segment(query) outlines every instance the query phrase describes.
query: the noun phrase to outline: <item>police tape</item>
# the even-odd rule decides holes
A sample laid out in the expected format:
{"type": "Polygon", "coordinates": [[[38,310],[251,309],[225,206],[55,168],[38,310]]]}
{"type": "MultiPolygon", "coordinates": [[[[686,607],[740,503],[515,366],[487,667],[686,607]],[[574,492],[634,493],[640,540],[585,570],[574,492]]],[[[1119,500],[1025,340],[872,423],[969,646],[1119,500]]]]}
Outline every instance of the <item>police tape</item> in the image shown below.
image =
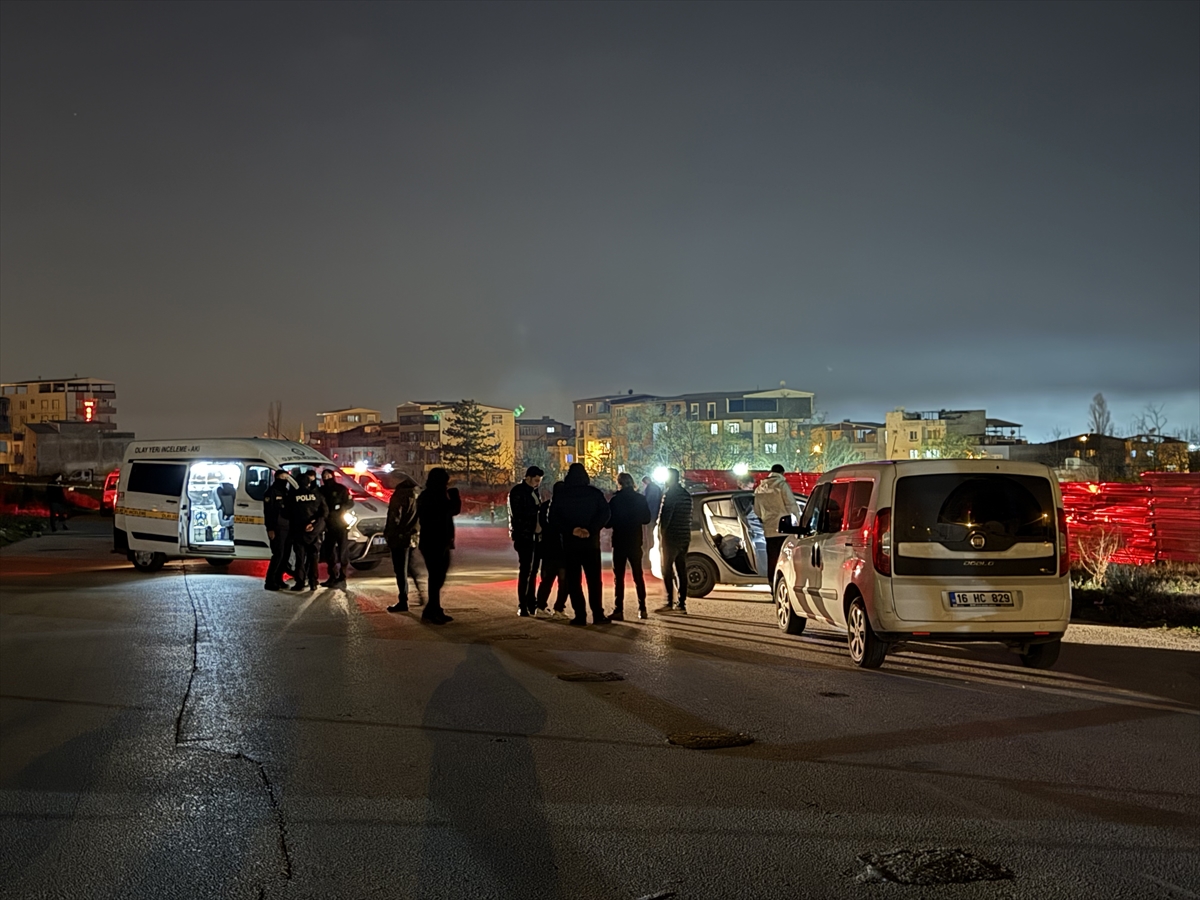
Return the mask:
{"type": "MultiPolygon", "coordinates": [[[[179,518],[179,513],[172,511],[149,510],[133,508],[124,506],[119,506],[114,509],[114,514],[125,516],[158,519],[173,520],[179,518]]],[[[265,524],[265,518],[260,516],[236,515],[234,519],[234,524],[255,525],[265,524]]]]}

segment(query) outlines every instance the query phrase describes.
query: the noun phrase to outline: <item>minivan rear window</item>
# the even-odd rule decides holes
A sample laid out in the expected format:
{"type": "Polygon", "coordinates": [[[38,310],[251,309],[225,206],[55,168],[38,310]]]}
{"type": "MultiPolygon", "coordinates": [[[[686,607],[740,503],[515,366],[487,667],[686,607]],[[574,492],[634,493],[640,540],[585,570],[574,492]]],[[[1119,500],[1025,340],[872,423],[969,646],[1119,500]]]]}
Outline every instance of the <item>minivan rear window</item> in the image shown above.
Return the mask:
{"type": "Polygon", "coordinates": [[[181,496],[187,465],[176,464],[141,462],[133,462],[126,491],[161,495],[177,498],[181,496]]]}
{"type": "MultiPolygon", "coordinates": [[[[1010,551],[1015,544],[1052,543],[1056,536],[1056,518],[1051,484],[1046,478],[998,473],[954,473],[902,477],[896,483],[893,516],[893,534],[896,545],[917,543],[939,543],[949,550],[978,557],[1010,551]]],[[[955,574],[965,561],[920,554],[919,559],[897,552],[897,574],[955,574]]],[[[986,563],[988,574],[1044,574],[1056,564],[1054,558],[1022,557],[986,563]]],[[[979,562],[967,563],[969,567],[978,571],[979,562]]]]}

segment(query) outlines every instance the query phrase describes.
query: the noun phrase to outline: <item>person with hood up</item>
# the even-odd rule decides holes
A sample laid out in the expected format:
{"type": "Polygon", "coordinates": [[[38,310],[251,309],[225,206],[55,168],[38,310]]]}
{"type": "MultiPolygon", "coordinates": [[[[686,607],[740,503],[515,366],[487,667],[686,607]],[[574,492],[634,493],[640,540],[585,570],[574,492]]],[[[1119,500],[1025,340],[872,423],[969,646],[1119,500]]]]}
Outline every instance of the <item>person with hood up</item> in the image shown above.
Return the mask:
{"type": "Polygon", "coordinates": [[[564,566],[568,590],[575,615],[570,624],[580,626],[587,624],[586,606],[584,602],[581,577],[586,578],[588,586],[587,605],[591,608],[594,624],[606,624],[609,620],[603,611],[600,539],[602,528],[607,524],[610,514],[608,504],[602,492],[590,485],[588,473],[582,464],[574,463],[569,467],[562,489],[552,503],[550,514],[550,525],[557,530],[563,542],[564,566]]]}
{"type": "Polygon", "coordinates": [[[441,605],[441,591],[444,586],[451,562],[451,553],[455,544],[455,529],[453,518],[461,512],[461,501],[458,489],[449,487],[450,475],[446,468],[436,467],[430,470],[425,487],[417,499],[417,513],[419,532],[418,546],[426,566],[428,601],[421,618],[424,622],[441,625],[452,621],[452,617],[445,613],[441,605]]]}
{"type": "Polygon", "coordinates": [[[781,464],[774,464],[769,473],[754,490],[754,503],[755,513],[761,521],[765,533],[767,552],[767,571],[769,581],[773,582],[775,569],[786,535],[781,534],[778,529],[780,520],[783,516],[792,515],[799,521],[800,511],[794,495],[784,476],[785,470],[781,464]]]}
{"type": "Polygon", "coordinates": [[[284,585],[283,579],[292,550],[292,539],[290,535],[290,521],[293,497],[296,492],[296,484],[284,469],[277,469],[274,475],[274,480],[263,498],[264,518],[272,555],[268,568],[264,586],[266,590],[274,591],[281,590],[284,585]]]}
{"type": "MultiPolygon", "coordinates": [[[[419,529],[417,506],[418,485],[410,476],[402,475],[395,487],[389,502],[384,534],[390,551],[398,589],[398,601],[387,608],[389,612],[408,612],[408,585],[416,536],[419,529]]],[[[414,585],[417,589],[418,605],[424,605],[415,573],[411,576],[414,585]]]]}
{"type": "Polygon", "coordinates": [[[540,544],[541,568],[540,582],[537,590],[535,616],[539,617],[562,618],[568,595],[564,565],[562,535],[550,523],[550,514],[554,503],[564,486],[564,481],[556,481],[553,486],[551,500],[540,505],[538,514],[542,530],[542,538],[540,544]],[[547,610],[550,593],[556,582],[558,586],[557,594],[552,613],[547,610]]]}
{"type": "Polygon", "coordinates": [[[618,477],[619,490],[609,501],[610,517],[609,526],[612,530],[612,560],[614,576],[614,609],[610,616],[611,620],[622,621],[626,566],[630,570],[638,596],[638,619],[646,619],[646,590],[642,566],[643,540],[643,528],[651,522],[651,513],[645,497],[636,490],[632,476],[622,472],[618,477]]]}
{"type": "Polygon", "coordinates": [[[667,602],[662,611],[671,610],[674,606],[675,589],[678,589],[678,611],[686,614],[687,564],[687,555],[692,529],[693,500],[690,494],[680,483],[680,471],[671,467],[668,471],[667,489],[663,497],[659,520],[662,555],[661,567],[667,595],[667,602]]]}
{"type": "Polygon", "coordinates": [[[294,591],[303,591],[307,581],[308,589],[315,590],[318,584],[319,550],[329,512],[324,496],[316,485],[316,474],[308,469],[299,476],[299,487],[292,499],[290,522],[290,534],[296,557],[296,583],[290,588],[294,591]]]}
{"type": "Polygon", "coordinates": [[[540,467],[530,466],[526,471],[524,479],[510,490],[508,499],[509,507],[509,534],[519,559],[519,567],[517,587],[518,599],[518,615],[523,617],[533,615],[536,608],[536,587],[541,526],[538,513],[542,504],[539,489],[544,473],[540,467]]]}

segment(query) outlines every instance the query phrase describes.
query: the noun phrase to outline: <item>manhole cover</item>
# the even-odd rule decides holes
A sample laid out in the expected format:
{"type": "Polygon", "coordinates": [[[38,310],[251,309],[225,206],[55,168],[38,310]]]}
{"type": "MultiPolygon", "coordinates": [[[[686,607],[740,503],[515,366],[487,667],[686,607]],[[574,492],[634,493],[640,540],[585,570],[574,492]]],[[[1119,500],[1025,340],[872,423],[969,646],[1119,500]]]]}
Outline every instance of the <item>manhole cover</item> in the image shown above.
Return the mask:
{"type": "Polygon", "coordinates": [[[866,870],[857,877],[863,882],[890,882],[909,885],[959,884],[980,881],[1006,880],[1013,877],[1012,872],[1005,867],[974,856],[959,848],[933,848],[914,850],[898,850],[885,853],[868,853],[859,855],[858,860],[866,865],[866,870]]]}
{"type": "Polygon", "coordinates": [[[624,680],[622,675],[614,672],[574,672],[572,673],[564,673],[557,676],[560,680],[571,682],[612,682],[624,680]]]}
{"type": "Polygon", "coordinates": [[[667,735],[668,742],[685,748],[702,750],[744,746],[755,742],[752,737],[744,733],[716,732],[681,732],[667,735]]]}

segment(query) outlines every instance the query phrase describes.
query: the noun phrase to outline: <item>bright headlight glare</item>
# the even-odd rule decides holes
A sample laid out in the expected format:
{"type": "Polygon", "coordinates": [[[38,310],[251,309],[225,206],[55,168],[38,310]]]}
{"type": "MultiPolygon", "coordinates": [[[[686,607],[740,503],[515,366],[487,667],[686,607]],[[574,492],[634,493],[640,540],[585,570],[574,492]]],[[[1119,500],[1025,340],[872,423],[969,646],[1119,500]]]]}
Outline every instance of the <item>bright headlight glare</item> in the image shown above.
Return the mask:
{"type": "Polygon", "coordinates": [[[732,470],[734,475],[738,477],[745,477],[750,471],[748,464],[744,463],[737,463],[732,470]]]}
{"type": "Polygon", "coordinates": [[[343,519],[347,526],[353,527],[357,521],[357,516],[351,511],[347,510],[343,515],[343,519]]]}
{"type": "Polygon", "coordinates": [[[659,466],[652,471],[652,479],[659,484],[665,484],[669,475],[669,471],[667,467],[663,466],[659,466]]]}

